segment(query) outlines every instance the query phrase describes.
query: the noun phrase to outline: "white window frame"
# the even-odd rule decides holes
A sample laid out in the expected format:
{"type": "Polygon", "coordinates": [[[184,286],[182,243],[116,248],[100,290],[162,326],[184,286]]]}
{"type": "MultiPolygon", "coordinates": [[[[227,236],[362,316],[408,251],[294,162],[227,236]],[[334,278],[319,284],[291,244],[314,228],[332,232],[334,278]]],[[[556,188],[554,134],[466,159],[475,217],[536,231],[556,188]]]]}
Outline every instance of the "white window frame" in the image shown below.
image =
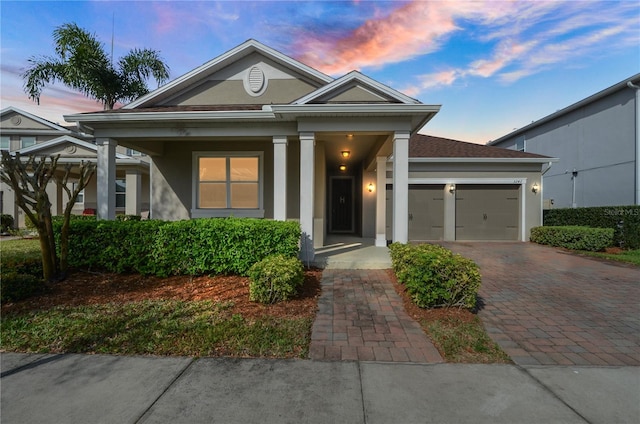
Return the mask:
{"type": "Polygon", "coordinates": [[[124,187],[124,191],[117,191],[117,184],[115,193],[116,199],[115,205],[118,210],[122,210],[126,209],[126,179],[124,178],[116,178],[116,181],[120,181],[122,182],[124,187]],[[118,204],[118,200],[117,200],[119,196],[122,197],[122,206],[117,206],[118,204]]]}
{"type": "Polygon", "coordinates": [[[213,217],[241,217],[264,218],[264,152],[260,151],[198,151],[192,153],[192,205],[191,214],[192,218],[213,217]],[[200,183],[199,176],[199,158],[225,158],[228,160],[231,158],[245,158],[247,157],[258,157],[258,208],[254,209],[232,208],[208,209],[210,208],[199,208],[199,187],[200,183]]]}
{"type": "Polygon", "coordinates": [[[33,146],[37,144],[37,138],[34,136],[26,136],[22,137],[21,135],[20,140],[20,148],[22,149],[24,148],[33,146]],[[24,141],[25,138],[32,139],[33,139],[33,144],[28,144],[30,145],[25,146],[24,141]]]}
{"type": "MultiPolygon", "coordinates": [[[[79,192],[75,203],[79,205],[83,205],[84,203],[85,188],[79,192]]],[[[76,182],[72,183],[72,192],[75,191],[76,188],[78,183],[74,183],[76,182]]]]}
{"type": "Polygon", "coordinates": [[[0,146],[0,150],[5,150],[10,151],[11,143],[11,137],[9,136],[1,136],[2,140],[5,141],[6,139],[7,144],[6,148],[1,146],[1,143],[0,146]]]}
{"type": "Polygon", "coordinates": [[[514,150],[524,152],[526,151],[526,136],[521,136],[515,140],[514,149],[514,150]],[[521,143],[521,146],[518,145],[521,143]]]}

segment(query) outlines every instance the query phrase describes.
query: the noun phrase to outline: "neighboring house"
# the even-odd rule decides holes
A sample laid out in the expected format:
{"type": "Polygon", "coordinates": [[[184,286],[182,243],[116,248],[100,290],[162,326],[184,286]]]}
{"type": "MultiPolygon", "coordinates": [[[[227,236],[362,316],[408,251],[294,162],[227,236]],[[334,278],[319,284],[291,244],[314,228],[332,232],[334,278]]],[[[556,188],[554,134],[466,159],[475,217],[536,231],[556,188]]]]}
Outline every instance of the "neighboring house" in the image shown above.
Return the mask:
{"type": "MultiPolygon", "coordinates": [[[[0,132],[2,139],[2,149],[12,152],[18,152],[22,155],[50,156],[59,155],[59,173],[68,163],[73,165],[70,181],[73,185],[73,175],[82,161],[91,161],[95,163],[97,159],[97,146],[92,142],[93,137],[53,123],[29,113],[13,107],[9,107],[1,110],[0,132]]],[[[117,186],[116,203],[116,212],[139,215],[149,207],[149,162],[138,153],[128,151],[133,157],[125,154],[126,150],[123,146],[116,155],[116,181],[117,186]]],[[[3,182],[0,189],[1,213],[13,215],[17,227],[24,227],[24,213],[15,204],[14,192],[3,182]]],[[[72,213],[81,215],[85,209],[97,209],[97,190],[96,180],[95,176],[79,197],[72,213]]],[[[52,214],[61,215],[68,200],[63,189],[52,183],[47,189],[52,206],[52,214]]]]}
{"type": "Polygon", "coordinates": [[[112,219],[115,213],[113,166],[116,146],[125,146],[148,154],[151,159],[151,218],[172,220],[232,216],[300,221],[302,232],[301,257],[313,259],[314,247],[323,246],[326,234],[351,235],[375,239],[376,245],[383,246],[390,240],[402,242],[414,239],[502,239],[527,240],[530,227],[541,224],[541,171],[550,158],[494,148],[444,141],[452,150],[431,152],[419,146],[437,144],[437,140],[414,135],[438,113],[440,106],[423,104],[354,70],[336,80],[254,40],[250,40],[118,110],[70,115],[64,118],[95,136],[98,148],[99,181],[98,208],[100,217],[112,219]],[[507,207],[508,223],[498,210],[507,207]],[[452,224],[452,215],[465,225],[452,224]],[[387,187],[392,187],[387,203],[387,187]],[[429,217],[420,216],[427,209],[429,217]]]}
{"type": "Polygon", "coordinates": [[[545,208],[553,208],[626,205],[640,204],[640,73],[621,82],[487,144],[494,146],[541,154],[559,158],[559,162],[544,176],[545,190],[545,208]]]}

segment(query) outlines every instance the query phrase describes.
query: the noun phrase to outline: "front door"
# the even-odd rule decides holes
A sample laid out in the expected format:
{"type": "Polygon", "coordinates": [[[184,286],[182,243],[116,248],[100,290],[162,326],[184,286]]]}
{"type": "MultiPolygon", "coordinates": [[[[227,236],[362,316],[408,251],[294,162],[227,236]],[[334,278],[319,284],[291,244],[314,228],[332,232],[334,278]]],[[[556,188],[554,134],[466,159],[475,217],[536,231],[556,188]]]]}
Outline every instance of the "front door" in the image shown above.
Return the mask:
{"type": "Polygon", "coordinates": [[[333,233],[354,233],[355,229],[354,220],[354,178],[348,176],[344,177],[331,177],[330,188],[331,192],[330,197],[331,218],[329,231],[333,233]]]}

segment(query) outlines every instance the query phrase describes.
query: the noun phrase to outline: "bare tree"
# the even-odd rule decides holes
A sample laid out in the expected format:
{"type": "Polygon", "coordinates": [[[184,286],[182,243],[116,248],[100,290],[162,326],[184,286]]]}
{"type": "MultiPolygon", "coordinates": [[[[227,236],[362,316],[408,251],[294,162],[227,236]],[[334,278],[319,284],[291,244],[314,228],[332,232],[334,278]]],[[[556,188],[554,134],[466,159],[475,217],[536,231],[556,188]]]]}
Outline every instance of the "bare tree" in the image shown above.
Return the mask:
{"type": "Polygon", "coordinates": [[[46,281],[54,281],[65,278],[68,266],[68,235],[71,211],[79,193],[84,189],[95,172],[96,166],[90,162],[81,162],[78,180],[73,191],[68,187],[71,170],[71,165],[65,166],[65,171],[62,177],[56,175],[59,156],[43,157],[30,156],[24,160],[17,151],[13,157],[8,151],[2,151],[2,156],[0,172],[0,180],[10,186],[15,193],[16,203],[24,212],[26,216],[34,225],[38,232],[40,242],[43,266],[43,276],[46,281]],[[69,197],[69,201],[65,208],[60,242],[61,246],[60,261],[57,255],[52,221],[51,204],[46,188],[51,181],[63,187],[69,197]]]}

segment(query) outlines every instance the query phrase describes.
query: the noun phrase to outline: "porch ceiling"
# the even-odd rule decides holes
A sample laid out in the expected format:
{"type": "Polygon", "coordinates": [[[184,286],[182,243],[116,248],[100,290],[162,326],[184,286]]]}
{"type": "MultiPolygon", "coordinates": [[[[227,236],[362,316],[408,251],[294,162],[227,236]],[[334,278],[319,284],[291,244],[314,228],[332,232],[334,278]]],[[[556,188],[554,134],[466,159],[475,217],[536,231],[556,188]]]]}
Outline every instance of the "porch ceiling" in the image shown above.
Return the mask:
{"type": "Polygon", "coordinates": [[[321,141],[325,143],[325,155],[327,167],[337,169],[342,163],[348,167],[360,166],[361,161],[366,168],[371,160],[375,160],[376,154],[385,143],[390,138],[391,134],[385,133],[355,133],[316,133],[316,140],[321,141]],[[350,151],[349,158],[342,157],[341,151],[350,151]]]}

